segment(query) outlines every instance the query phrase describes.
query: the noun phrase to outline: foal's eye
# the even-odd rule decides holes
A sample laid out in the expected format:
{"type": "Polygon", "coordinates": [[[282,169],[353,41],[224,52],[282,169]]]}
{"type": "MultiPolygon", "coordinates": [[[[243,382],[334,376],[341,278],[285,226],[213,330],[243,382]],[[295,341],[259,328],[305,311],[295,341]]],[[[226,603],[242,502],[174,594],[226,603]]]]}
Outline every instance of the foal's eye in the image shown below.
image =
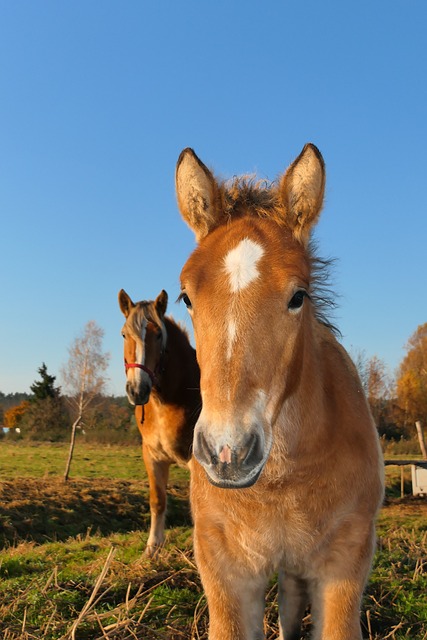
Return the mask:
{"type": "Polygon", "coordinates": [[[192,307],[191,301],[186,293],[183,292],[178,299],[183,301],[187,308],[187,309],[191,309],[192,307]]]}
{"type": "Polygon", "coordinates": [[[304,290],[298,290],[292,297],[288,304],[288,309],[292,311],[292,310],[296,310],[302,307],[304,300],[304,298],[308,295],[306,291],[304,290]]]}

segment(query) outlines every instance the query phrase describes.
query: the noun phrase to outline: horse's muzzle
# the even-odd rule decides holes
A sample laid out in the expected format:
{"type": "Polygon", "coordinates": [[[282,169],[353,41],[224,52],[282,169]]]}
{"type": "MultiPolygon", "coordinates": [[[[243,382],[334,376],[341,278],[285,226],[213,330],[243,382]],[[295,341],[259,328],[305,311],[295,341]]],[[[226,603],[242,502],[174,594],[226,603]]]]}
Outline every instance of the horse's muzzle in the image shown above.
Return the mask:
{"type": "Polygon", "coordinates": [[[148,402],[150,395],[152,386],[150,381],[144,381],[137,385],[133,384],[130,380],[126,384],[126,391],[128,398],[129,402],[133,405],[144,405],[148,402]]]}
{"type": "Polygon", "coordinates": [[[204,468],[211,484],[221,488],[244,488],[252,486],[258,480],[266,460],[264,441],[256,429],[249,433],[240,442],[232,446],[226,445],[216,445],[204,434],[202,429],[196,429],[194,439],[193,452],[197,460],[204,468]]]}

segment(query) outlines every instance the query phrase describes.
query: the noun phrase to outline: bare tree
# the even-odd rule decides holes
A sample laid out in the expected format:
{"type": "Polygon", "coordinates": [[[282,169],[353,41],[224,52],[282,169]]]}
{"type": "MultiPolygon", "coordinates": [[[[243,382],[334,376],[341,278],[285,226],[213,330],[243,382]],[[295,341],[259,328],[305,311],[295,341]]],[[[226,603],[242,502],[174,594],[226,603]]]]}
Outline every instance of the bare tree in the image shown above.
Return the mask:
{"type": "Polygon", "coordinates": [[[73,421],[71,433],[71,438],[68,458],[64,475],[64,482],[68,480],[71,463],[73,455],[77,428],[82,425],[84,416],[88,410],[99,398],[104,391],[107,380],[105,373],[107,369],[110,356],[102,351],[102,342],[104,331],[93,321],[89,321],[85,326],[82,332],[74,341],[68,349],[69,359],[61,371],[61,376],[63,383],[63,389],[67,396],[72,410],[73,421]]]}

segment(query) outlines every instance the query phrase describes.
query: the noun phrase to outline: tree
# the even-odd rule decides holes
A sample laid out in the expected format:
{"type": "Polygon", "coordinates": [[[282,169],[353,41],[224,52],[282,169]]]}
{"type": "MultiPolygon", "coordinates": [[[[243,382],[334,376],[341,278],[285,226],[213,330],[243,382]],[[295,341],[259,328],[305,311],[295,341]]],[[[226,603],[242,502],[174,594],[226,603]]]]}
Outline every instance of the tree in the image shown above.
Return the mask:
{"type": "Polygon", "coordinates": [[[393,397],[394,389],[394,383],[389,374],[385,362],[375,355],[368,359],[364,351],[358,351],[352,355],[364,388],[372,414],[380,436],[384,436],[386,440],[399,440],[407,435],[399,417],[395,400],[393,397]]]}
{"type": "Polygon", "coordinates": [[[421,450],[424,446],[423,456],[426,457],[425,446],[423,442],[421,425],[426,423],[427,419],[427,322],[419,326],[410,338],[406,346],[407,352],[399,368],[397,383],[397,393],[399,405],[405,413],[408,420],[416,424],[420,440],[421,450]]]}
{"type": "Polygon", "coordinates": [[[47,374],[47,365],[43,362],[41,367],[37,370],[42,380],[36,381],[30,387],[30,388],[34,395],[34,400],[44,400],[48,398],[58,398],[60,395],[60,388],[54,386],[55,381],[57,377],[47,374]]]}
{"type": "Polygon", "coordinates": [[[22,437],[34,440],[60,441],[65,439],[68,416],[64,404],[60,388],[55,386],[56,377],[48,374],[47,367],[44,361],[38,371],[41,380],[36,380],[30,388],[34,395],[30,399],[30,403],[28,409],[22,419],[21,426],[22,437]]]}
{"type": "Polygon", "coordinates": [[[4,413],[4,423],[6,427],[12,431],[20,427],[22,421],[30,406],[29,401],[23,401],[23,402],[6,410],[4,413]]]}
{"type": "Polygon", "coordinates": [[[82,426],[85,415],[101,396],[104,391],[107,380],[105,374],[109,361],[109,354],[102,351],[102,342],[104,331],[93,321],[89,321],[85,326],[80,336],[76,338],[68,350],[70,358],[61,370],[64,390],[68,397],[70,404],[73,418],[69,454],[64,475],[64,481],[68,480],[71,463],[73,455],[77,428],[82,426]]]}

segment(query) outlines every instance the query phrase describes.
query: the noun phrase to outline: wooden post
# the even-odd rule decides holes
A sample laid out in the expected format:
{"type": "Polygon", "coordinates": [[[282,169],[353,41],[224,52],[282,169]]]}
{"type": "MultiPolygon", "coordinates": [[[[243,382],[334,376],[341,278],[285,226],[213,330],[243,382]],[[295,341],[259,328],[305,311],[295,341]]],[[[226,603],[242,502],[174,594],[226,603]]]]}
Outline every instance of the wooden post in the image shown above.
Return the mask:
{"type": "Polygon", "coordinates": [[[421,421],[416,421],[415,424],[417,431],[421,451],[423,458],[427,460],[427,451],[424,436],[423,430],[422,426],[421,421]]]}
{"type": "Polygon", "coordinates": [[[68,481],[71,463],[73,456],[74,449],[76,436],[76,430],[82,418],[81,412],[72,425],[71,436],[69,451],[66,467],[64,474],[64,482],[68,481]]]}
{"type": "Polygon", "coordinates": [[[402,465],[400,466],[401,474],[401,498],[405,497],[404,496],[404,468],[406,468],[402,465]]]}

